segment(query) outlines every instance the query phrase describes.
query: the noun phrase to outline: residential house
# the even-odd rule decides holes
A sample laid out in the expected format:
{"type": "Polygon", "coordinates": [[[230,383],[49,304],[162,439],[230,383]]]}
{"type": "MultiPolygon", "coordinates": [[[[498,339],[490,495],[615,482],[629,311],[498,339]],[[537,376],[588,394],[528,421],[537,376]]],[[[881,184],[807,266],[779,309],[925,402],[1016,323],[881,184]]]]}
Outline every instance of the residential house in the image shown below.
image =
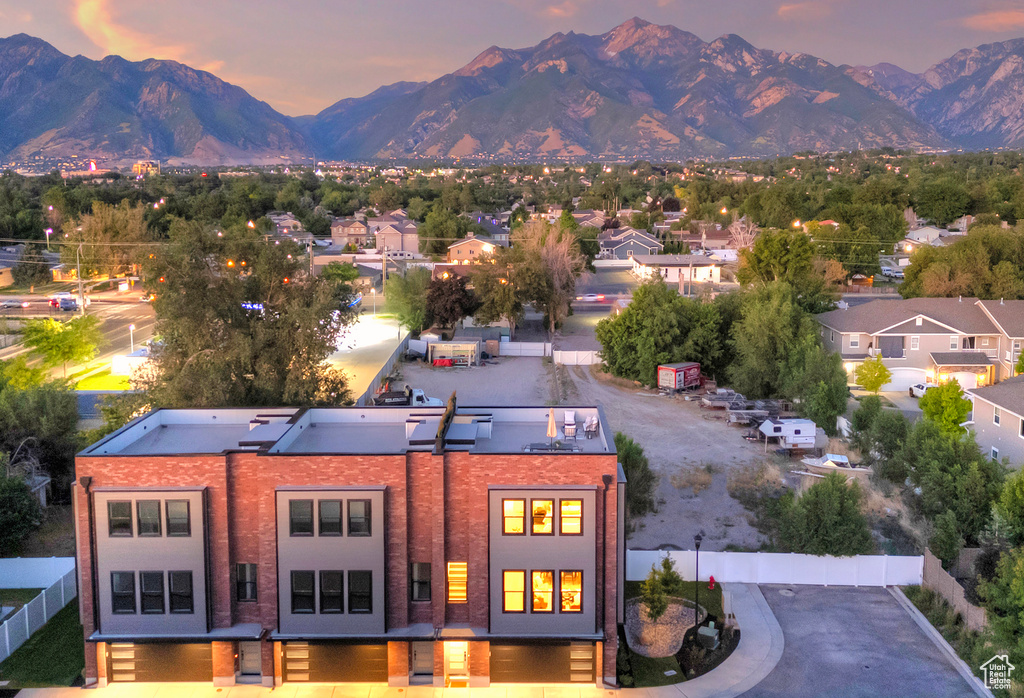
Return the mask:
{"type": "Polygon", "coordinates": [[[657,275],[662,276],[669,285],[695,283],[720,283],[721,264],[706,255],[690,255],[633,255],[633,273],[637,278],[642,280],[657,275]]]}
{"type": "Polygon", "coordinates": [[[571,418],[575,434],[550,447],[548,407],[465,407],[453,397],[446,407],[167,409],[147,413],[79,453],[73,494],[86,686],[101,686],[111,682],[211,682],[216,686],[349,683],[401,686],[419,683],[441,687],[518,683],[615,685],[624,555],[624,478],[601,407],[554,408],[559,426],[571,418]],[[586,423],[597,423],[591,438],[582,438],[586,423]]]}
{"type": "Polygon", "coordinates": [[[14,285],[13,270],[20,260],[25,248],[25,244],[19,244],[15,245],[11,245],[0,248],[0,288],[6,287],[14,285]]]}
{"type": "Polygon", "coordinates": [[[410,220],[388,223],[377,229],[375,235],[376,249],[382,252],[386,249],[389,256],[394,255],[401,257],[419,255],[419,238],[416,224],[410,220]]]}
{"type": "Polygon", "coordinates": [[[279,235],[286,235],[304,231],[301,221],[290,212],[272,211],[265,215],[275,226],[275,233],[279,235]]]}
{"type": "Polygon", "coordinates": [[[357,248],[364,248],[373,246],[375,242],[374,234],[366,221],[353,218],[341,219],[335,218],[331,226],[331,233],[332,245],[339,247],[353,246],[357,248]]]}
{"type": "Polygon", "coordinates": [[[1019,375],[996,384],[976,388],[967,392],[973,403],[973,414],[971,426],[977,442],[983,453],[995,460],[1008,459],[1011,466],[1018,468],[1024,465],[1024,375],[1019,375]]]}
{"type": "Polygon", "coordinates": [[[892,380],[882,390],[902,391],[919,382],[943,383],[954,378],[966,389],[989,385],[1012,376],[1024,339],[1024,300],[986,301],[970,298],[915,298],[903,300],[877,300],[820,314],[816,318],[820,324],[825,347],[841,354],[847,371],[852,377],[857,365],[879,353],[892,374],[892,380]]]}
{"type": "Polygon", "coordinates": [[[469,214],[464,214],[465,217],[483,229],[482,235],[489,237],[494,241],[503,244],[509,243],[510,230],[502,221],[498,214],[490,214],[477,211],[469,214]]]}
{"type": "Polygon", "coordinates": [[[575,210],[572,214],[575,221],[581,227],[590,227],[603,228],[606,218],[603,212],[586,209],[584,210],[575,210]]]}
{"type": "Polygon", "coordinates": [[[454,243],[448,247],[447,261],[451,264],[460,264],[467,265],[478,261],[481,256],[493,254],[497,248],[503,246],[493,240],[476,236],[471,230],[465,238],[454,243]]]}
{"type": "Polygon", "coordinates": [[[950,231],[932,226],[923,226],[910,230],[899,246],[903,252],[910,254],[923,246],[943,247],[949,245],[962,238],[963,233],[950,231]]]}
{"type": "Polygon", "coordinates": [[[597,239],[600,247],[599,258],[604,259],[610,259],[627,260],[636,255],[657,255],[663,251],[664,245],[645,231],[642,231],[629,227],[610,229],[599,234],[597,239]]]}

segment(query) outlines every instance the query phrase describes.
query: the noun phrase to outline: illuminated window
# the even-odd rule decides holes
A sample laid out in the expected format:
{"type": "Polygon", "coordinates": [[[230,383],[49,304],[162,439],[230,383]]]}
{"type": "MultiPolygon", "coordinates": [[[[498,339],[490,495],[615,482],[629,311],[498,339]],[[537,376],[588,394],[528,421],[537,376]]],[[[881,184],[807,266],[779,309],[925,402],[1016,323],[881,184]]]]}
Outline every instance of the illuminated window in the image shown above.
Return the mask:
{"type": "Polygon", "coordinates": [[[525,570],[504,570],[503,575],[503,612],[512,613],[520,613],[525,611],[525,570]]]}
{"type": "Polygon", "coordinates": [[[509,499],[507,500],[502,500],[503,535],[525,535],[525,500],[519,499],[509,499]]]}
{"type": "Polygon", "coordinates": [[[448,602],[458,604],[467,603],[468,565],[466,562],[449,562],[447,565],[448,589],[448,602]]]}
{"type": "Polygon", "coordinates": [[[561,612],[566,613],[571,613],[582,612],[582,571],[576,570],[574,571],[561,571],[560,576],[560,586],[561,612]]]}
{"type": "Polygon", "coordinates": [[[560,500],[560,535],[582,535],[582,500],[560,500]]]}
{"type": "Polygon", "coordinates": [[[532,534],[537,535],[551,535],[554,533],[553,524],[553,518],[554,500],[531,500],[532,518],[532,534]]]}
{"type": "Polygon", "coordinates": [[[532,606],[531,610],[534,612],[549,613],[554,611],[553,602],[554,580],[554,571],[532,571],[532,606]]]}

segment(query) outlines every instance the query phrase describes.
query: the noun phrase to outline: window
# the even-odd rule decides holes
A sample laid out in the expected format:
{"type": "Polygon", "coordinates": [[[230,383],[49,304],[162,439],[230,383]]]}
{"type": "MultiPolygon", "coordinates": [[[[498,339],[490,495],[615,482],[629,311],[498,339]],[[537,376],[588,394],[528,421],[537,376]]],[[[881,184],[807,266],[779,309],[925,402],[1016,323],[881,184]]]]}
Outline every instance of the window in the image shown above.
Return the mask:
{"type": "Polygon", "coordinates": [[[349,571],[348,575],[349,593],[348,597],[349,609],[349,613],[372,613],[372,571],[349,571]]]}
{"type": "Polygon", "coordinates": [[[324,536],[342,536],[342,502],[339,500],[319,500],[319,535],[324,536]]]}
{"type": "Polygon", "coordinates": [[[185,613],[189,614],[193,613],[193,580],[191,571],[172,571],[168,573],[169,581],[170,613],[185,613]]]}
{"type": "Polygon", "coordinates": [[[962,349],[970,349],[972,350],[976,348],[976,337],[964,337],[962,343],[962,349]]]}
{"type": "Polygon", "coordinates": [[[574,571],[561,571],[560,576],[560,593],[561,605],[560,610],[565,613],[582,612],[582,570],[576,570],[574,571]]]}
{"type": "Polygon", "coordinates": [[[257,565],[249,563],[241,563],[236,565],[236,593],[238,601],[257,601],[257,565]]]}
{"type": "Polygon", "coordinates": [[[410,588],[412,601],[431,601],[431,567],[430,563],[412,563],[411,568],[411,584],[410,588]]]}
{"type": "Polygon", "coordinates": [[[132,518],[131,513],[132,505],[130,501],[110,501],[107,503],[108,513],[108,528],[110,537],[132,537],[132,518]]]}
{"type": "Polygon", "coordinates": [[[560,500],[560,535],[582,535],[582,500],[560,500]]]}
{"type": "Polygon", "coordinates": [[[174,536],[187,537],[191,535],[190,506],[188,500],[170,500],[166,502],[167,520],[167,536],[174,536]]]}
{"type": "Polygon", "coordinates": [[[291,612],[294,614],[310,614],[315,612],[314,593],[314,571],[292,571],[291,573],[291,612]]]}
{"type": "Polygon", "coordinates": [[[525,570],[505,570],[503,573],[503,612],[510,613],[520,613],[525,612],[525,570]]]}
{"type": "Polygon", "coordinates": [[[998,461],[999,457],[999,452],[998,448],[992,447],[991,449],[990,456],[991,460],[996,461],[998,461]]]}
{"type": "Polygon", "coordinates": [[[920,344],[920,336],[911,336],[910,349],[915,351],[919,350],[920,344]]]}
{"type": "Polygon", "coordinates": [[[801,430],[799,429],[794,429],[794,433],[795,435],[799,435],[801,434],[801,430]]]}
{"type": "Polygon", "coordinates": [[[159,571],[145,571],[140,573],[141,597],[141,609],[143,614],[164,614],[164,585],[163,581],[164,577],[163,572],[159,571]]]}
{"type": "Polygon", "coordinates": [[[370,500],[348,500],[348,535],[351,536],[363,537],[371,535],[371,504],[370,500]]]}
{"type": "Polygon", "coordinates": [[[849,348],[859,348],[859,336],[851,336],[849,340],[849,348]]]}
{"type": "Polygon", "coordinates": [[[554,500],[531,500],[532,520],[532,527],[531,531],[533,535],[554,535],[553,521],[554,517],[554,500]]]}
{"type": "Polygon", "coordinates": [[[519,499],[502,499],[502,512],[503,522],[502,531],[504,535],[525,535],[525,500],[519,499]]]}
{"type": "Polygon", "coordinates": [[[320,613],[326,614],[343,613],[343,572],[339,571],[320,571],[320,613]]]}
{"type": "Polygon", "coordinates": [[[954,335],[950,337],[950,350],[953,351],[957,350],[959,347],[959,343],[958,336],[954,335]]]}
{"type": "Polygon", "coordinates": [[[990,346],[989,345],[989,338],[984,336],[981,340],[981,346],[986,347],[990,346]]]}
{"type": "Polygon", "coordinates": [[[915,322],[916,326],[922,326],[923,324],[923,318],[921,317],[917,317],[915,322]]]}
{"type": "Polygon", "coordinates": [[[533,571],[531,575],[532,587],[532,600],[531,611],[537,613],[550,613],[554,611],[553,603],[554,581],[554,571],[533,571]]]}
{"type": "Polygon", "coordinates": [[[312,500],[289,500],[289,506],[290,536],[313,536],[313,504],[312,500]]]}
{"type": "Polygon", "coordinates": [[[112,600],[112,612],[115,614],[132,614],[136,613],[135,593],[135,576],[134,572],[111,572],[112,600]]]}
{"type": "Polygon", "coordinates": [[[468,567],[467,562],[447,562],[448,594],[448,603],[454,603],[456,604],[467,603],[468,567]]]}
{"type": "Polygon", "coordinates": [[[1001,409],[998,407],[993,407],[993,424],[1000,425],[1001,417],[1001,409]]]}
{"type": "Polygon", "coordinates": [[[137,527],[139,537],[157,537],[161,535],[161,531],[160,500],[144,500],[136,502],[137,510],[137,527]]]}

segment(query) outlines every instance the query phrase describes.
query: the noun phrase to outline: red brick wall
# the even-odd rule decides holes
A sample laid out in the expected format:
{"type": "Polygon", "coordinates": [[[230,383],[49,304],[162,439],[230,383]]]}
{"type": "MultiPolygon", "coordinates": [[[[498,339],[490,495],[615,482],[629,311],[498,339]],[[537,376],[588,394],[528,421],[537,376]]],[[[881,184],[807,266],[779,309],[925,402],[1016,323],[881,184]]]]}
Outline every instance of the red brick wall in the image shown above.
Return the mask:
{"type": "Polygon", "coordinates": [[[211,643],[213,678],[219,678],[234,677],[236,668],[236,643],[228,641],[216,641],[211,643]]]}
{"type": "Polygon", "coordinates": [[[388,676],[407,680],[409,672],[410,648],[408,642],[387,642],[388,662],[388,676]]]}
{"type": "Polygon", "coordinates": [[[471,677],[476,678],[485,677],[489,678],[489,665],[490,657],[489,642],[469,642],[469,672],[471,677]]]}

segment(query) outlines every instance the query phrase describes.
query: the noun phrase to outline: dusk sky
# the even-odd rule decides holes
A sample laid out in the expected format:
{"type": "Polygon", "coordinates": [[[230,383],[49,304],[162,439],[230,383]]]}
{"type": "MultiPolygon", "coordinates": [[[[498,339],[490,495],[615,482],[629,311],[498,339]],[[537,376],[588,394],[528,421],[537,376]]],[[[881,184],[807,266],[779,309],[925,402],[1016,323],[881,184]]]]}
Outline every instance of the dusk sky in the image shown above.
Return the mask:
{"type": "Polygon", "coordinates": [[[886,60],[918,73],[960,49],[1024,35],[1024,0],[641,0],[361,0],[297,0],[290,2],[251,0],[175,0],[160,3],[135,0],[0,0],[0,37],[24,32],[48,41],[64,53],[98,59],[113,53],[135,61],[149,57],[172,59],[210,71],[290,115],[312,114],[345,97],[361,96],[382,85],[402,80],[431,80],[460,67],[491,45],[516,48],[534,45],[557,31],[602,34],[634,15],[659,24],[673,24],[709,41],[725,33],[737,33],[757,47],[810,53],[833,63],[872,64],[886,60]]]}

